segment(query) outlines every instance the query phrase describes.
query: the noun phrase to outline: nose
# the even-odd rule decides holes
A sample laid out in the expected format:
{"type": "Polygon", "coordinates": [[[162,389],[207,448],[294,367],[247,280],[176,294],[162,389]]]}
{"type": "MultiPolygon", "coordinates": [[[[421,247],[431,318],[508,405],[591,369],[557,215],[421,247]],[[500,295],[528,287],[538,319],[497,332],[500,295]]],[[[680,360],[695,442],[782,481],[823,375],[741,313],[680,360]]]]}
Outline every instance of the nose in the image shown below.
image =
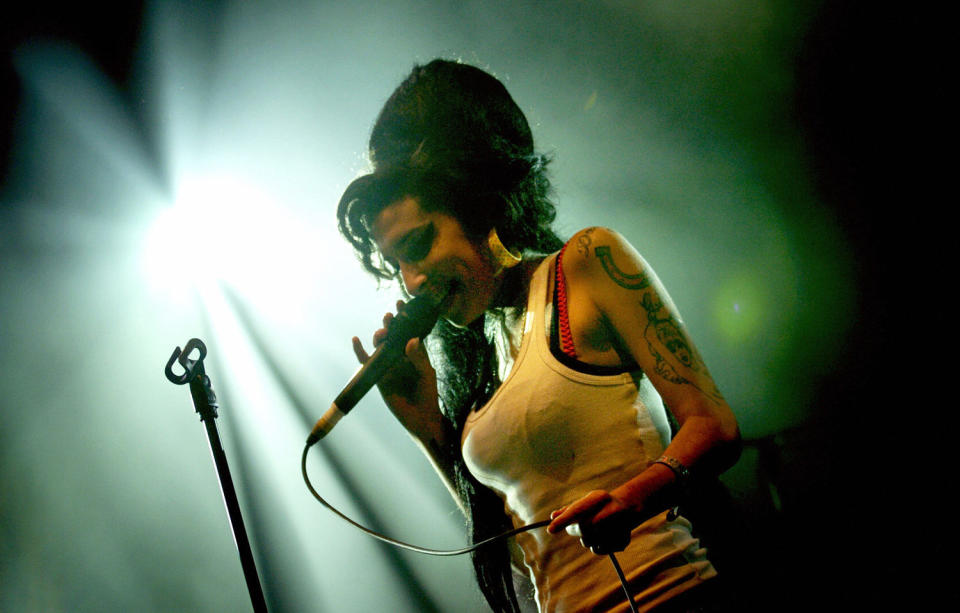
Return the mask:
{"type": "Polygon", "coordinates": [[[400,270],[403,283],[406,290],[410,295],[415,296],[419,293],[427,279],[426,275],[419,267],[401,263],[400,270]]]}

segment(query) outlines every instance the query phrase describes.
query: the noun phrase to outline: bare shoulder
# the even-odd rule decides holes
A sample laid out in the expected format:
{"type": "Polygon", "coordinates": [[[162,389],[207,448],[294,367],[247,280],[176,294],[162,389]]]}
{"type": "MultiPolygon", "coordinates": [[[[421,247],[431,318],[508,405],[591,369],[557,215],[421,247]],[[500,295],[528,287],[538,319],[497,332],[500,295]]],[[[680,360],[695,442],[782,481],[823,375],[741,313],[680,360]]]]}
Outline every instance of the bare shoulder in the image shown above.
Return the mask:
{"type": "Polygon", "coordinates": [[[647,265],[635,248],[618,232],[609,228],[596,226],[582,229],[573,235],[564,254],[563,265],[565,274],[574,282],[589,283],[597,279],[612,280],[623,289],[643,289],[649,285],[647,265]]]}

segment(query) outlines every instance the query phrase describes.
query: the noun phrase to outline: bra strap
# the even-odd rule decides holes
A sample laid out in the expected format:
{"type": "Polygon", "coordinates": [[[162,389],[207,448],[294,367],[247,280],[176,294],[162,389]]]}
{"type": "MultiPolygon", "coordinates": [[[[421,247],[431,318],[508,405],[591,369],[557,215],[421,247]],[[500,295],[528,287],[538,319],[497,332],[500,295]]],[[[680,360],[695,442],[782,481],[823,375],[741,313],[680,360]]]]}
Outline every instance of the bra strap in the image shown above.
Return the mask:
{"type": "Polygon", "coordinates": [[[569,323],[565,277],[562,266],[563,257],[567,244],[565,244],[559,253],[556,259],[555,281],[556,297],[555,304],[558,314],[558,326],[560,346],[561,351],[566,355],[572,358],[576,359],[577,355],[569,323]]]}

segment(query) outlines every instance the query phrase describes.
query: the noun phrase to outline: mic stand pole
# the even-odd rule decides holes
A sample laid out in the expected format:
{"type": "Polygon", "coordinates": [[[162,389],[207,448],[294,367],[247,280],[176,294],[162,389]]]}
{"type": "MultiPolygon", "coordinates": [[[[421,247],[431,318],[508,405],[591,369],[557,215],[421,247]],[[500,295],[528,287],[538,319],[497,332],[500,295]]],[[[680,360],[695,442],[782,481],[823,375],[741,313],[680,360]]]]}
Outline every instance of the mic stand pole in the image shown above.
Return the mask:
{"type": "Polygon", "coordinates": [[[255,613],[268,613],[263,591],[260,584],[250,543],[245,529],[238,499],[232,480],[226,456],[221,443],[215,420],[217,416],[217,402],[210,378],[206,376],[202,361],[206,354],[206,346],[198,339],[190,339],[182,353],[179,347],[176,348],[167,364],[165,372],[168,379],[175,384],[182,385],[188,383],[195,409],[205,426],[211,452],[231,526],[248,590],[255,613]],[[175,361],[179,361],[186,372],[182,375],[174,375],[172,368],[175,361]],[[187,359],[195,348],[200,354],[196,360],[187,359]]]}

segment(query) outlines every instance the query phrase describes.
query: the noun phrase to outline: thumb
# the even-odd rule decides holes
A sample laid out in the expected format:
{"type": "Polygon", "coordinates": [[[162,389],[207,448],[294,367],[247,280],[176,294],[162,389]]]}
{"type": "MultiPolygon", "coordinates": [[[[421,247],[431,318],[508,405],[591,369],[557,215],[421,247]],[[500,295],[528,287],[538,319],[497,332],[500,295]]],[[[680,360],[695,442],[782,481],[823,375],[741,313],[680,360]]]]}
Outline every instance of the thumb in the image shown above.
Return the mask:
{"type": "Polygon", "coordinates": [[[427,354],[420,338],[411,338],[408,342],[405,348],[405,355],[419,373],[423,374],[428,372],[432,368],[427,354]]]}

